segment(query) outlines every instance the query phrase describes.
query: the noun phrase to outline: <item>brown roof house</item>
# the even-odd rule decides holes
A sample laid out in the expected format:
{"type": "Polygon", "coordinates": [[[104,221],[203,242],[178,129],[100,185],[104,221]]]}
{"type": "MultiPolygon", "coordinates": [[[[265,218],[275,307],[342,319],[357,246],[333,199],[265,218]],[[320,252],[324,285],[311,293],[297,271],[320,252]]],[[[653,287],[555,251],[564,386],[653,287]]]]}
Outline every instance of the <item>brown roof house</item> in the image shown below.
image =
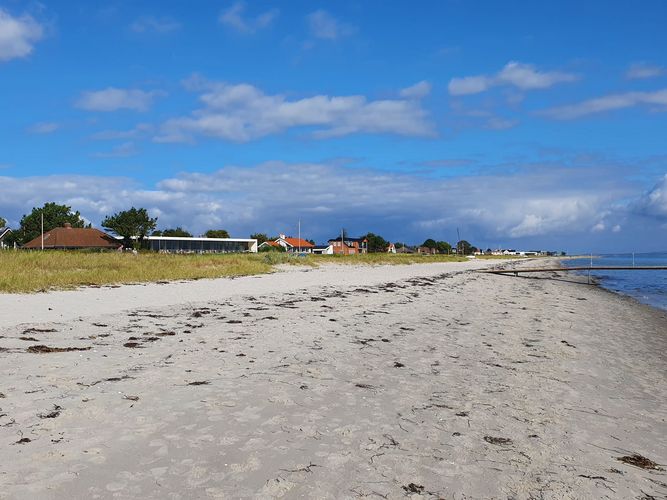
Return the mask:
{"type": "MultiPolygon", "coordinates": [[[[122,246],[121,242],[113,237],[97,229],[91,228],[74,228],[67,222],[64,227],[57,227],[43,234],[44,249],[117,249],[122,246]]],[[[42,249],[42,235],[41,235],[22,246],[23,248],[30,249],[42,249]]]]}

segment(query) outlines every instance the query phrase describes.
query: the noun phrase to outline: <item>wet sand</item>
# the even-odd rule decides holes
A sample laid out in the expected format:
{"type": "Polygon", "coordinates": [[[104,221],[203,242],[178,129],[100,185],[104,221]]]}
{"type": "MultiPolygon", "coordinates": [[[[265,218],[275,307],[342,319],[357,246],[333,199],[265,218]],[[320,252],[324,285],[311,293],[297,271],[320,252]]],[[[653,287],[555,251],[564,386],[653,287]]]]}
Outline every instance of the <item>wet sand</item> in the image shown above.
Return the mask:
{"type": "Polygon", "coordinates": [[[475,273],[473,263],[410,266],[338,267],[304,271],[297,269],[262,277],[0,297],[0,498],[451,498],[665,498],[667,486],[667,314],[566,277],[547,275],[521,278],[475,273]]]}

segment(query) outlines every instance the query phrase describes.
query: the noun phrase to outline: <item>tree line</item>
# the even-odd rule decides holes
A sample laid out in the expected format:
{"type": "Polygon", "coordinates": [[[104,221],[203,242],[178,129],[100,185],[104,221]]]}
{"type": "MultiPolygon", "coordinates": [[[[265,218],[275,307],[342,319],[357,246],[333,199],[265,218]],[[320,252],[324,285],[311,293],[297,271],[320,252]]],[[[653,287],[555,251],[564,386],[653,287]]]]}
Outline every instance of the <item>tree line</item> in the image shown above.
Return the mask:
{"type": "MultiPolygon", "coordinates": [[[[44,233],[69,223],[74,228],[89,228],[93,226],[83,218],[79,211],[73,211],[70,206],[50,202],[41,207],[34,207],[30,213],[25,215],[21,218],[19,228],[12,232],[5,241],[9,245],[22,245],[36,238],[42,234],[42,221],[44,233]]],[[[121,211],[105,217],[101,224],[103,228],[122,238],[126,247],[141,247],[145,238],[150,235],[161,236],[169,236],[192,237],[192,234],[179,227],[172,229],[156,230],[158,218],[150,216],[145,208],[137,208],[133,207],[128,210],[121,211]]],[[[207,230],[204,236],[211,238],[230,238],[229,233],[225,229],[207,230]]],[[[6,226],[6,220],[0,217],[0,227],[6,226]]]]}
{"type": "MultiPolygon", "coordinates": [[[[191,233],[180,227],[157,230],[158,217],[151,217],[146,209],[133,207],[128,210],[121,211],[105,217],[101,224],[103,228],[122,238],[126,247],[141,247],[146,236],[193,237],[191,233]]],[[[69,223],[73,228],[89,228],[93,226],[83,218],[79,211],[73,211],[70,206],[49,202],[42,207],[36,207],[28,214],[23,215],[18,229],[12,232],[6,240],[7,245],[22,245],[41,235],[42,231],[42,216],[44,233],[69,223]]],[[[369,232],[365,237],[367,241],[368,253],[380,253],[387,252],[390,242],[379,235],[369,232]]],[[[421,246],[436,250],[436,252],[445,254],[452,253],[453,247],[447,242],[428,238],[421,246]]],[[[210,229],[202,235],[208,238],[230,238],[229,231],[222,229],[210,229]]],[[[463,240],[457,243],[457,253],[470,254],[477,250],[468,242],[463,240]]],[[[258,240],[258,244],[268,241],[274,241],[278,237],[270,237],[265,233],[253,233],[249,238],[258,240]]],[[[0,217],[0,228],[6,226],[6,220],[0,217]]],[[[405,243],[396,243],[396,248],[405,247],[405,243]]]]}

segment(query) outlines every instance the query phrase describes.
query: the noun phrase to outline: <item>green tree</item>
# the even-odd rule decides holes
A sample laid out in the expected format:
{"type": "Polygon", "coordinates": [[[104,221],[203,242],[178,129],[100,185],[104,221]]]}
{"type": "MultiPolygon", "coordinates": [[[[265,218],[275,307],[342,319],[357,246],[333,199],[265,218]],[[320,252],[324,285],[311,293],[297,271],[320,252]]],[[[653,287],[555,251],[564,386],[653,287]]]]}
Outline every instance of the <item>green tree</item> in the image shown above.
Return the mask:
{"type": "Polygon", "coordinates": [[[270,238],[264,233],[255,233],[250,235],[250,239],[256,239],[258,243],[258,245],[265,242],[270,240],[270,238]]]}
{"type": "Polygon", "coordinates": [[[230,235],[227,230],[221,229],[217,230],[210,230],[206,231],[205,236],[205,237],[210,238],[230,238],[230,235]]]}
{"type": "Polygon", "coordinates": [[[131,209],[119,212],[111,216],[107,216],[102,222],[103,227],[111,231],[119,236],[123,237],[125,246],[134,246],[133,238],[136,238],[136,242],[140,247],[145,237],[145,236],[155,229],[157,222],[157,218],[151,218],[145,208],[136,208],[132,207],[131,209]]]}
{"type": "Polygon", "coordinates": [[[6,219],[0,217],[0,228],[6,227],[7,223],[6,219]]]}
{"type": "Polygon", "coordinates": [[[192,237],[192,234],[179,226],[174,229],[167,229],[160,231],[155,231],[151,234],[155,236],[176,237],[192,237]]]}
{"type": "Polygon", "coordinates": [[[366,236],[368,243],[368,253],[381,253],[386,252],[389,242],[379,235],[374,234],[369,232],[366,236]]]}
{"type": "Polygon", "coordinates": [[[465,240],[462,240],[457,243],[457,253],[459,253],[465,255],[469,255],[473,253],[474,252],[474,248],[469,242],[465,240]]]}
{"type": "Polygon", "coordinates": [[[286,248],[280,245],[275,246],[269,245],[265,245],[258,249],[259,252],[277,252],[282,253],[286,252],[286,248]]]}
{"type": "Polygon", "coordinates": [[[444,241],[438,241],[436,244],[436,248],[439,253],[443,254],[447,254],[451,253],[452,247],[448,242],[444,241]]]}
{"type": "Polygon", "coordinates": [[[67,222],[73,227],[82,228],[86,226],[85,222],[78,211],[73,212],[70,206],[47,202],[40,208],[33,208],[30,214],[24,215],[20,222],[20,228],[14,234],[15,241],[19,244],[24,244],[34,239],[42,234],[42,216],[43,214],[44,233],[58,227],[63,227],[67,222]]]}
{"type": "Polygon", "coordinates": [[[427,238],[421,246],[426,247],[432,249],[436,249],[437,247],[437,242],[433,239],[429,238],[428,240],[427,238]]]}

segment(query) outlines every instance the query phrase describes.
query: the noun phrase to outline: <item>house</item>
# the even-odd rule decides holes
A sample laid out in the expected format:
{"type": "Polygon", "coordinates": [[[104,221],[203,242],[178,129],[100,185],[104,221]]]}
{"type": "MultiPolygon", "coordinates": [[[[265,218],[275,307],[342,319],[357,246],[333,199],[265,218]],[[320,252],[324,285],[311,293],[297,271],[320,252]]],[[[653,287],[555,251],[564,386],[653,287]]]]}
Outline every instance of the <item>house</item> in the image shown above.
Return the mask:
{"type": "Polygon", "coordinates": [[[332,245],[328,244],[330,245],[317,245],[313,247],[312,252],[314,254],[326,255],[330,255],[334,254],[334,250],[332,245]]]}
{"type": "Polygon", "coordinates": [[[417,248],[417,252],[418,254],[429,255],[433,255],[437,254],[437,249],[428,247],[421,246],[417,248]]]}
{"type": "Polygon", "coordinates": [[[151,250],[164,253],[256,253],[258,248],[256,239],[226,238],[184,237],[149,236],[144,238],[144,242],[151,250]]]}
{"type": "Polygon", "coordinates": [[[389,243],[388,247],[387,248],[387,253],[390,253],[395,254],[396,252],[396,248],[394,244],[395,243],[389,243]]]}
{"type": "Polygon", "coordinates": [[[7,247],[7,243],[6,245],[5,240],[12,232],[11,228],[6,227],[0,227],[0,249],[8,248],[7,247]]]}
{"type": "Polygon", "coordinates": [[[115,250],[122,246],[122,243],[115,238],[97,229],[91,228],[74,228],[67,222],[64,227],[59,227],[48,231],[23,245],[22,248],[29,249],[70,249],[102,249],[115,250]]]}
{"type": "Polygon", "coordinates": [[[396,253],[399,254],[413,254],[417,252],[414,248],[407,246],[404,245],[396,249],[396,253]]]}
{"type": "Polygon", "coordinates": [[[348,255],[352,254],[363,254],[367,253],[368,247],[368,241],[365,237],[355,238],[345,236],[343,240],[340,236],[336,238],[328,240],[329,245],[333,246],[333,254],[340,254],[348,255]]]}
{"type": "Polygon", "coordinates": [[[293,253],[313,253],[315,245],[306,240],[298,238],[288,237],[281,233],[276,240],[264,242],[258,248],[276,247],[280,247],[284,248],[286,252],[293,253]]]}

